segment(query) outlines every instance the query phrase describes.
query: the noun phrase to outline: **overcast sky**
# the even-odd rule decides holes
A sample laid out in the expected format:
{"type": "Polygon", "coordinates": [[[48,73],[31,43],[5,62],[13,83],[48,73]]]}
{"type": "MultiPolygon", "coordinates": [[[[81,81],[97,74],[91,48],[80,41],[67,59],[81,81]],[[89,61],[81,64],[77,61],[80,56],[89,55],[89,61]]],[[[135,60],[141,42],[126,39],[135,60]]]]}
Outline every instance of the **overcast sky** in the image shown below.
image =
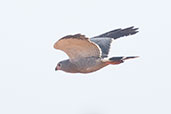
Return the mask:
{"type": "Polygon", "coordinates": [[[0,113],[3,114],[171,114],[171,55],[171,13],[170,0],[117,0],[30,0],[1,0],[0,3],[0,87],[0,113]],[[108,66],[96,72],[88,74],[71,74],[60,71],[55,72],[55,66],[60,61],[68,58],[64,52],[54,49],[53,44],[62,37],[66,35],[80,33],[84,34],[88,37],[92,37],[111,30],[119,28],[124,28],[134,26],[139,28],[139,33],[135,35],[121,38],[113,42],[110,56],[117,56],[126,55],[124,56],[135,55],[140,56],[140,58],[127,61],[123,64],[112,66],[108,66]]]}

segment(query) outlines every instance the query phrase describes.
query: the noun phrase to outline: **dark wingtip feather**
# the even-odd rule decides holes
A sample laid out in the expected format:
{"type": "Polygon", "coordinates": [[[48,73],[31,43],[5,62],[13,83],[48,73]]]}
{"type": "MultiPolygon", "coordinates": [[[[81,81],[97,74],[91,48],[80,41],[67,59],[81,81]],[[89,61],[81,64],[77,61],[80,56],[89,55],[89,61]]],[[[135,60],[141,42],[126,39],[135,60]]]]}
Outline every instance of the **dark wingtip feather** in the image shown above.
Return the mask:
{"type": "Polygon", "coordinates": [[[133,26],[123,29],[119,29],[121,28],[113,30],[100,35],[93,38],[102,37],[107,37],[115,39],[119,38],[124,36],[133,35],[139,32],[138,29],[140,28],[134,28],[134,26],[133,26]]]}
{"type": "Polygon", "coordinates": [[[134,28],[134,26],[132,26],[121,30],[120,33],[122,33],[124,37],[124,35],[125,33],[125,36],[132,35],[138,33],[140,31],[136,31],[140,28],[134,28]]]}

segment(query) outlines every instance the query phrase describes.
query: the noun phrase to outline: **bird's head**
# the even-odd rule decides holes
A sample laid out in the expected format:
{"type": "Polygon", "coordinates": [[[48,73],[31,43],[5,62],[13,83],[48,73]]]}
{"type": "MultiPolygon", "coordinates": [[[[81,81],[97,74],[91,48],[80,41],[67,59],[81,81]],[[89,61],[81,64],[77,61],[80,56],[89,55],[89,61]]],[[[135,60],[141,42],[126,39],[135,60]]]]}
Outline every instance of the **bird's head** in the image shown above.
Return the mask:
{"type": "Polygon", "coordinates": [[[64,60],[59,62],[56,67],[55,70],[55,71],[60,70],[67,72],[74,73],[78,72],[77,71],[77,67],[72,63],[71,63],[69,59],[68,60],[64,60]]]}
{"type": "Polygon", "coordinates": [[[55,69],[55,71],[60,70],[62,70],[63,66],[63,61],[60,61],[57,65],[55,69]]]}

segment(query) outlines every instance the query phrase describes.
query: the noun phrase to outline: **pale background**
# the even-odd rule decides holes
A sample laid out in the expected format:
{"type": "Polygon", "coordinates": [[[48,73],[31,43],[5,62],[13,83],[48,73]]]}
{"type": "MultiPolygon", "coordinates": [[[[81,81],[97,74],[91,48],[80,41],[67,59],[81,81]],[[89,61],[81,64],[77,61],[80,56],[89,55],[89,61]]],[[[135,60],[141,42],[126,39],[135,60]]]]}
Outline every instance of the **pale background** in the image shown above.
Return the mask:
{"type": "Polygon", "coordinates": [[[1,0],[0,3],[0,114],[170,114],[171,112],[171,51],[171,4],[170,0],[117,0],[60,0],[1,0]],[[96,72],[88,74],[71,74],[60,71],[56,72],[54,71],[57,62],[68,58],[64,52],[58,51],[53,48],[53,44],[60,38],[69,34],[81,33],[86,35],[88,38],[114,29],[132,26],[139,27],[140,32],[136,35],[122,38],[113,43],[110,55],[138,55],[140,58],[128,61],[123,64],[115,66],[109,66],[96,72]]]}

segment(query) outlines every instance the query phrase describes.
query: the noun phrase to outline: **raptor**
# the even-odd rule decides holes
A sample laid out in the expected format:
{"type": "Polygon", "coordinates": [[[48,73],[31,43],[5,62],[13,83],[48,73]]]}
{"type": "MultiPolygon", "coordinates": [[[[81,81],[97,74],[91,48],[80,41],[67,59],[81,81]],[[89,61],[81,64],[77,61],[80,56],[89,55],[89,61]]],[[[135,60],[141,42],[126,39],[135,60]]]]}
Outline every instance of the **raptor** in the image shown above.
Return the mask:
{"type": "Polygon", "coordinates": [[[55,70],[60,70],[71,73],[88,73],[96,71],[102,68],[111,64],[114,65],[122,63],[126,60],[136,58],[139,56],[128,56],[112,57],[108,57],[108,56],[112,41],[125,36],[132,35],[136,34],[138,29],[133,27],[134,26],[123,29],[116,29],[97,36],[90,38],[85,37],[84,35],[78,34],[72,35],[68,35],[64,37],[59,40],[54,44],[54,48],[57,49],[64,51],[69,57],[69,59],[65,60],[59,62],[56,67],[55,70]]]}

